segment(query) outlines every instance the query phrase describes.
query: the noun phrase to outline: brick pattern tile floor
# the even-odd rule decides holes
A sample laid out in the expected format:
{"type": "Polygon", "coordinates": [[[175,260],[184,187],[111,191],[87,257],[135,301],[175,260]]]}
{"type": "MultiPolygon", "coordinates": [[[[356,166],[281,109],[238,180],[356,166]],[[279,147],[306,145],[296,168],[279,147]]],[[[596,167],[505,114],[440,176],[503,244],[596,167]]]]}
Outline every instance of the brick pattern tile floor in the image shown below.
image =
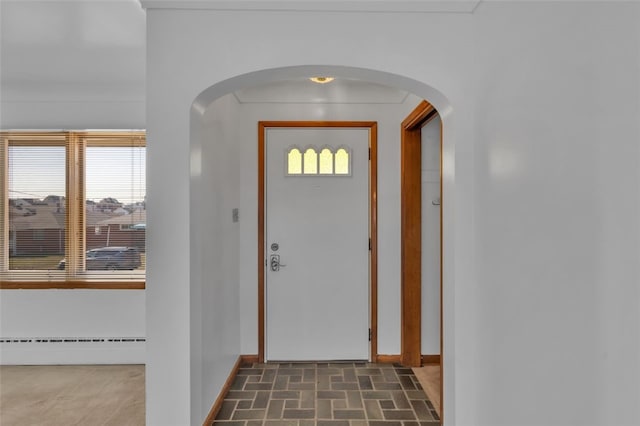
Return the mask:
{"type": "Polygon", "coordinates": [[[360,362],[339,363],[280,363],[256,364],[241,368],[213,424],[222,426],[366,426],[435,426],[440,424],[438,416],[411,369],[397,365],[360,362]]]}

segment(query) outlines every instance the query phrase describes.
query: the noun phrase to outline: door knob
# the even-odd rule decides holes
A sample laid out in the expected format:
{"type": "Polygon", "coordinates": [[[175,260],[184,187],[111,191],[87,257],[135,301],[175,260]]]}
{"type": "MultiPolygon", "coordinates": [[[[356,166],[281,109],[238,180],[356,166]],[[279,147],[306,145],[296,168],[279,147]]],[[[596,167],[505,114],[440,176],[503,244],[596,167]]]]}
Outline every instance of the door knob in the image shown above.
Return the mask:
{"type": "Polygon", "coordinates": [[[280,263],[280,256],[273,253],[270,257],[270,270],[276,272],[280,270],[280,267],[285,267],[286,265],[280,263]]]}

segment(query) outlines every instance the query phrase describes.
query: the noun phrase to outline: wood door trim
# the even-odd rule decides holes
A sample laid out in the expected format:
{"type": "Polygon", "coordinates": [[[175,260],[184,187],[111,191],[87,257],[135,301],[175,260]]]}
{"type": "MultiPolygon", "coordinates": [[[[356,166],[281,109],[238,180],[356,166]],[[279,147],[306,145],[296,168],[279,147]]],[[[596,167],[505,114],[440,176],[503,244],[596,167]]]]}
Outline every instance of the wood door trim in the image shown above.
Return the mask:
{"type": "Polygon", "coordinates": [[[258,363],[264,363],[265,331],[265,308],[264,304],[265,296],[265,286],[264,286],[266,262],[265,237],[265,139],[265,133],[268,123],[260,122],[258,124],[258,258],[258,355],[258,363]]]}
{"type": "Polygon", "coordinates": [[[370,236],[371,240],[370,261],[370,344],[370,357],[372,362],[378,362],[378,356],[377,350],[378,346],[378,283],[378,247],[377,218],[377,179],[378,175],[377,166],[377,122],[372,122],[370,126],[370,161],[369,180],[370,192],[369,196],[370,210],[370,236]]]}
{"type": "Polygon", "coordinates": [[[410,130],[418,130],[422,128],[425,124],[437,115],[437,112],[433,106],[428,102],[423,100],[418,105],[403,121],[402,124],[403,129],[410,130]]]}
{"type": "Polygon", "coordinates": [[[401,314],[401,363],[406,366],[417,367],[421,366],[421,228],[421,150],[420,127],[407,127],[403,121],[403,129],[401,139],[401,301],[402,305],[401,314]]]}
{"type": "MultiPolygon", "coordinates": [[[[422,101],[403,121],[401,127],[401,222],[401,319],[402,323],[401,334],[401,361],[404,365],[416,367],[422,365],[421,346],[421,223],[422,219],[421,180],[421,128],[439,114],[428,101],[422,101]]],[[[440,282],[440,353],[438,360],[441,376],[440,394],[441,422],[444,417],[443,393],[444,387],[443,348],[443,228],[442,153],[443,130],[441,126],[440,137],[440,282]]]]}
{"type": "Polygon", "coordinates": [[[417,367],[421,365],[421,223],[422,219],[421,210],[421,129],[431,118],[436,116],[437,112],[433,106],[426,101],[422,101],[402,122],[401,147],[401,233],[402,237],[401,250],[401,296],[402,304],[401,353],[403,365],[417,367]]]}
{"type": "Polygon", "coordinates": [[[369,138],[370,159],[369,168],[369,217],[371,245],[369,267],[370,286],[369,290],[370,304],[370,357],[373,362],[378,360],[377,347],[377,330],[378,326],[377,309],[377,281],[378,277],[377,270],[378,239],[377,230],[377,122],[373,121],[259,121],[258,126],[258,361],[262,364],[265,360],[265,327],[266,323],[265,298],[265,269],[266,265],[265,232],[265,132],[267,128],[369,128],[369,138]]]}
{"type": "Polygon", "coordinates": [[[440,151],[440,206],[440,273],[440,354],[439,362],[440,368],[440,419],[441,425],[444,424],[444,363],[443,359],[444,351],[444,318],[443,309],[444,305],[443,292],[443,276],[444,272],[443,249],[444,245],[443,218],[443,204],[444,200],[443,193],[443,133],[443,126],[441,122],[439,147],[440,151]]]}

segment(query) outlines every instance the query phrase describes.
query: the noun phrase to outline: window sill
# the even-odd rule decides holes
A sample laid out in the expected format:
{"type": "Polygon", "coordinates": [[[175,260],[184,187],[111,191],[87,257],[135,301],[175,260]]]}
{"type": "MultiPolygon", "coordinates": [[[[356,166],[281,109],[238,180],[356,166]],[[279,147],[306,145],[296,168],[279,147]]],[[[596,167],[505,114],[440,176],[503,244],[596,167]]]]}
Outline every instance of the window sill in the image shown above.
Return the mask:
{"type": "Polygon", "coordinates": [[[0,290],[12,290],[10,289],[33,290],[60,289],[98,289],[121,290],[144,290],[146,287],[146,281],[57,281],[10,281],[4,280],[0,282],[0,290]]]}

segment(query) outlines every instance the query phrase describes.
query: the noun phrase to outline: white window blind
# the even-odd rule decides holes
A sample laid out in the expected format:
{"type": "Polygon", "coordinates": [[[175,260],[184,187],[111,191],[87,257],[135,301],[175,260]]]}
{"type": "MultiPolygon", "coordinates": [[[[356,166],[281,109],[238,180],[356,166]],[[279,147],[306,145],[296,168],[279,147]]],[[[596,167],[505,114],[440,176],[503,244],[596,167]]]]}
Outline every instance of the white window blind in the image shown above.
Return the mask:
{"type": "Polygon", "coordinates": [[[8,146],[8,231],[9,271],[32,271],[55,270],[65,255],[66,223],[66,147],[64,143],[59,144],[54,141],[41,141],[38,146],[35,140],[31,143],[16,143],[8,146]]]}

